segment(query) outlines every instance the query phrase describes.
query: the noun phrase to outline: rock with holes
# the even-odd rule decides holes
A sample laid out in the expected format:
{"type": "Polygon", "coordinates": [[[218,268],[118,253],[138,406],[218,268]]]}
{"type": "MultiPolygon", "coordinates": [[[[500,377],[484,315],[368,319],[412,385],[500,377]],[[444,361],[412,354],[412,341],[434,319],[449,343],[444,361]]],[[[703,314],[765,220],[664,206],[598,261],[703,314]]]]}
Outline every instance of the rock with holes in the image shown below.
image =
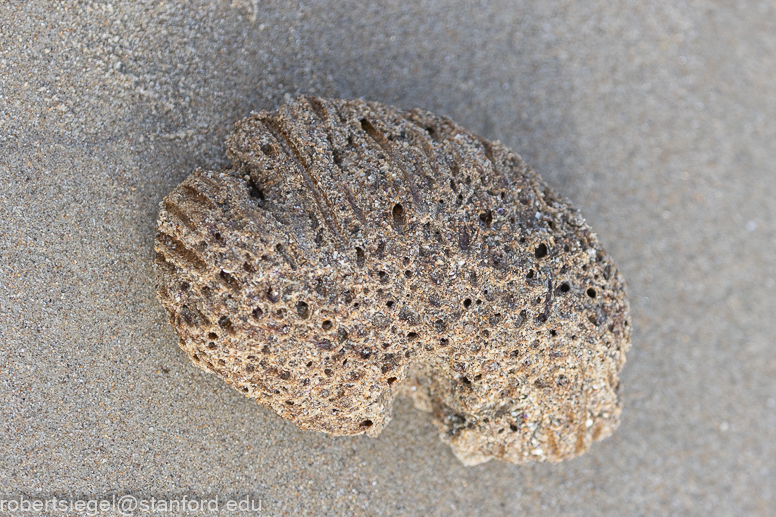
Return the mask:
{"type": "Polygon", "coordinates": [[[160,300],[192,361],[300,427],[338,435],[379,434],[389,421],[391,402],[400,391],[411,395],[417,407],[430,411],[441,437],[464,463],[471,465],[496,457],[510,462],[557,461],[578,455],[616,429],[620,414],[617,385],[631,334],[623,278],[581,216],[505,146],[476,136],[445,117],[368,102],[302,97],[274,113],[260,112],[238,123],[226,146],[234,168],[218,172],[197,170],[164,199],[159,216],[155,263],[160,300]]]}

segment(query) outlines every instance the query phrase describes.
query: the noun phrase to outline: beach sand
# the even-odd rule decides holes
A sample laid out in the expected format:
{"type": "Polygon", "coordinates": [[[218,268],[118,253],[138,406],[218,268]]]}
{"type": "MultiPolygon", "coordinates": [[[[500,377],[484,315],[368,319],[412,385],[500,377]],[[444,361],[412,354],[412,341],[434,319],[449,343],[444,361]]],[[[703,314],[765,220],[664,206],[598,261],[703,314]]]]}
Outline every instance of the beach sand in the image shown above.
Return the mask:
{"type": "Polygon", "coordinates": [[[776,501],[776,75],[776,4],[765,2],[668,4],[591,2],[425,2],[414,3],[226,1],[26,2],[11,0],[0,6],[0,499],[105,498],[130,494],[138,498],[251,498],[262,503],[261,515],[769,515],[776,501]],[[466,469],[438,439],[430,418],[402,398],[394,405],[393,420],[380,438],[336,437],[301,431],[192,365],[183,353],[156,297],[151,266],[158,202],[196,167],[225,167],[224,139],[234,123],[253,110],[270,109],[301,93],[346,98],[357,97],[444,114],[488,139],[498,139],[518,153],[557,190],[576,204],[619,265],[628,283],[635,334],[622,376],[623,415],[620,429],[584,456],[564,463],[518,466],[493,462],[466,469]]]}

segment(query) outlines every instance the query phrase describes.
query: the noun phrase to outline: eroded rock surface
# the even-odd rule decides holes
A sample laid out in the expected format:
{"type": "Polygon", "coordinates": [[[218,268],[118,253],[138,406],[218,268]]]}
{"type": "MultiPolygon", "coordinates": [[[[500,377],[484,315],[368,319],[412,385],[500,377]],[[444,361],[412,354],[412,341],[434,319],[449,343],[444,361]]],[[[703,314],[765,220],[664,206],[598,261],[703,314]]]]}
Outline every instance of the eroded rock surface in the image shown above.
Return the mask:
{"type": "Polygon", "coordinates": [[[581,216],[505,146],[474,135],[448,119],[420,110],[407,111],[373,102],[302,97],[274,113],[260,112],[238,123],[226,146],[234,168],[222,171],[197,170],[166,197],[159,212],[156,267],[159,297],[191,360],[300,427],[338,435],[379,434],[389,421],[392,400],[400,390],[412,395],[417,407],[431,412],[440,435],[466,465],[495,458],[518,463],[539,460],[557,461],[578,455],[617,428],[620,412],[617,390],[630,335],[627,300],[621,275],[581,216]]]}

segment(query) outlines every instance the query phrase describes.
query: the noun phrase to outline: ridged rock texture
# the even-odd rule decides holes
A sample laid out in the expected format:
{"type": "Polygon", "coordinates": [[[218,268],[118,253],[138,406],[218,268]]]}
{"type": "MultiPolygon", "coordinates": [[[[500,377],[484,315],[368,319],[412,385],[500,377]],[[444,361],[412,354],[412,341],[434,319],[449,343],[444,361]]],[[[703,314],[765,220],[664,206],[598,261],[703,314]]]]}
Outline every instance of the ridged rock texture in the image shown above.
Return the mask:
{"type": "Polygon", "coordinates": [[[421,110],[404,110],[372,102],[302,97],[273,113],[257,112],[238,123],[226,146],[233,169],[194,172],[163,200],[159,216],[155,263],[159,298],[192,361],[301,428],[338,435],[379,434],[389,421],[392,401],[400,391],[412,396],[416,407],[429,411],[444,440],[467,466],[496,458],[512,462],[558,461],[578,455],[617,428],[621,411],[618,398],[619,376],[630,341],[628,307],[622,276],[579,213],[551,189],[510,149],[472,134],[450,120],[421,110]]]}

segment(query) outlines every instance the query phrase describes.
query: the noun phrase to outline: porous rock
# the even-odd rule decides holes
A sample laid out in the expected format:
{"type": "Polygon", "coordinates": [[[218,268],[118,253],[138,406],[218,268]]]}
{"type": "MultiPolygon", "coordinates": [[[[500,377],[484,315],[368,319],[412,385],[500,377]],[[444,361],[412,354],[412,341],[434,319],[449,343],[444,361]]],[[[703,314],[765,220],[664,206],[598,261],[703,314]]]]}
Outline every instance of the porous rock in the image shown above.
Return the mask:
{"type": "Polygon", "coordinates": [[[557,461],[580,454],[616,429],[621,411],[617,391],[631,332],[623,278],[579,213],[549,187],[508,148],[475,135],[446,118],[420,110],[404,110],[372,102],[302,97],[273,113],[257,112],[238,123],[226,146],[234,168],[222,171],[197,170],[164,198],[159,215],[155,265],[159,297],[191,361],[302,428],[338,435],[379,434],[389,421],[391,404],[399,391],[411,395],[417,407],[431,412],[441,438],[467,466],[496,458],[512,462],[557,461]]]}

